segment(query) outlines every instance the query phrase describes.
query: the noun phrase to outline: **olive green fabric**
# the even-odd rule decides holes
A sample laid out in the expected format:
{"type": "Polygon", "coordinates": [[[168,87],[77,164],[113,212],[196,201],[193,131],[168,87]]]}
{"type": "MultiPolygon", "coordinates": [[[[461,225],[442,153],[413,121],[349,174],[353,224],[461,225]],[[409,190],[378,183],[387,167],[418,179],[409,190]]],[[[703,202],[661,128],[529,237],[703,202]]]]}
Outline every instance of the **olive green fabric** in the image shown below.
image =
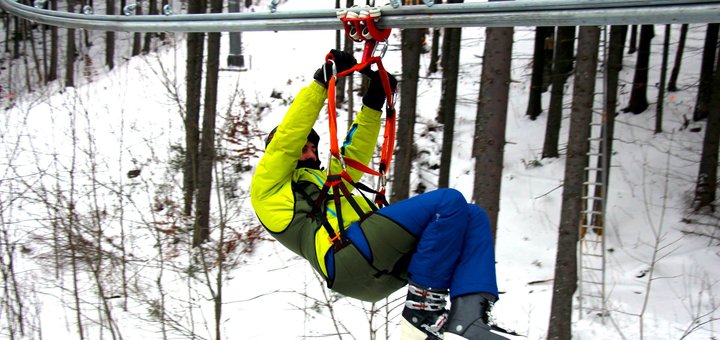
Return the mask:
{"type": "Polygon", "coordinates": [[[369,302],[375,302],[385,297],[404,286],[407,282],[407,266],[409,259],[417,244],[415,237],[394,222],[379,214],[373,214],[360,223],[360,227],[369,244],[372,258],[367,260],[354,245],[347,246],[335,254],[335,275],[334,280],[328,284],[332,289],[345,295],[369,302]]]}

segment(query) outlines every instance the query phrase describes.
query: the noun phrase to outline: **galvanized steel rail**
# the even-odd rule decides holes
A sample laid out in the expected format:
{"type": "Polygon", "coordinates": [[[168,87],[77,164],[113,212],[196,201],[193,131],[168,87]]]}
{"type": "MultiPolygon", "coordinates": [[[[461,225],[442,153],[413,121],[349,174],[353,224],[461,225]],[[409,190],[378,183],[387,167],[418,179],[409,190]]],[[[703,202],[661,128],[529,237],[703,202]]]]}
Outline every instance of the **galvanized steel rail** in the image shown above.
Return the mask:
{"type": "MultiPolygon", "coordinates": [[[[377,26],[381,28],[471,27],[537,26],[572,26],[595,25],[705,23],[720,22],[720,0],[601,0],[592,1],[582,0],[519,0],[494,2],[403,6],[398,8],[382,7],[382,16],[377,26]]],[[[9,13],[38,23],[61,27],[108,31],[147,32],[211,32],[333,30],[342,29],[341,21],[336,18],[335,9],[298,11],[284,11],[245,13],[148,15],[131,16],[70,13],[41,9],[21,4],[14,0],[0,0],[0,7],[9,13]]]]}

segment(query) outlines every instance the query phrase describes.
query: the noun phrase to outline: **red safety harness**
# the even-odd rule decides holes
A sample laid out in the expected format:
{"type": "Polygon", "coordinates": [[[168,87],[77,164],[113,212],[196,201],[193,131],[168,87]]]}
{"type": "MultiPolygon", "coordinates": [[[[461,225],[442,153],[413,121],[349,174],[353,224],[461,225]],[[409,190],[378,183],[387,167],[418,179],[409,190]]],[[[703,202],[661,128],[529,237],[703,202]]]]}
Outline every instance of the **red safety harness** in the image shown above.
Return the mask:
{"type": "Polygon", "coordinates": [[[330,161],[334,157],[340,162],[342,169],[340,173],[332,173],[329,166],[326,180],[321,191],[314,204],[314,211],[321,211],[326,199],[331,195],[335,204],[339,233],[334,231],[323,215],[320,219],[330,238],[331,242],[337,250],[347,245],[342,217],[341,204],[341,195],[346,197],[350,204],[362,220],[368,215],[361,208],[343,181],[358,189],[363,197],[374,211],[389,204],[385,197],[386,175],[391,163],[395,140],[396,115],[393,93],[388,76],[383,66],[381,59],[387,48],[387,43],[379,56],[374,54],[379,44],[386,41],[391,32],[390,28],[380,30],[375,25],[380,15],[380,9],[376,7],[367,10],[362,10],[358,13],[346,10],[337,11],[338,18],[342,21],[346,33],[353,41],[365,43],[361,62],[342,72],[337,73],[332,54],[326,55],[326,63],[332,63],[333,73],[328,82],[328,107],[330,142],[330,161]],[[386,118],[380,163],[377,171],[354,159],[343,157],[340,152],[337,134],[337,116],[335,98],[336,79],[367,68],[373,64],[377,65],[378,70],[386,97],[386,118]],[[378,189],[374,190],[363,184],[354,182],[347,172],[347,166],[372,175],[379,176],[378,189]],[[368,199],[363,191],[375,194],[374,202],[368,199]]]}

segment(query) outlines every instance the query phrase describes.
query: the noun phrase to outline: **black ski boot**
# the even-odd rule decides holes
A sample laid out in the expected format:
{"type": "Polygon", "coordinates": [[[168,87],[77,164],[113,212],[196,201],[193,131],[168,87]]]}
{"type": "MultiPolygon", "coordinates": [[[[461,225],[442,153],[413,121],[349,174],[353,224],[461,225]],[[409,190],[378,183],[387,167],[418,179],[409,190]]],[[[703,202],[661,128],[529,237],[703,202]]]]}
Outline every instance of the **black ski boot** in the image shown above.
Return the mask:
{"type": "Polygon", "coordinates": [[[492,303],[485,297],[481,294],[470,294],[457,297],[451,299],[451,306],[445,334],[445,339],[493,340],[504,340],[508,339],[492,332],[491,331],[490,319],[489,314],[492,303]]]}
{"type": "Polygon", "coordinates": [[[402,312],[403,320],[401,320],[402,334],[402,339],[435,340],[442,339],[442,334],[447,318],[447,311],[445,307],[447,303],[448,291],[425,288],[412,284],[408,284],[408,293],[404,308],[402,312]]]}

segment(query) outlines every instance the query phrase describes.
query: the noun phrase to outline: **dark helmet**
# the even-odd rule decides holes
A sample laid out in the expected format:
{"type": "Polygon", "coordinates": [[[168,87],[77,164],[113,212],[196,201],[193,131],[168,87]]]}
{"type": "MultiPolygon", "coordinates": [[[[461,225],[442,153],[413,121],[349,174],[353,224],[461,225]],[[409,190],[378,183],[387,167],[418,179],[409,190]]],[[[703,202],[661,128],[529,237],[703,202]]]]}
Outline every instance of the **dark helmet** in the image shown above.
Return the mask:
{"type": "MultiPolygon", "coordinates": [[[[311,130],[307,137],[307,141],[313,142],[317,148],[319,145],[320,137],[318,133],[313,129],[311,129],[311,130]]],[[[266,149],[270,142],[272,140],[277,129],[277,127],[275,127],[267,136],[265,140],[265,147],[266,149]]]]}

